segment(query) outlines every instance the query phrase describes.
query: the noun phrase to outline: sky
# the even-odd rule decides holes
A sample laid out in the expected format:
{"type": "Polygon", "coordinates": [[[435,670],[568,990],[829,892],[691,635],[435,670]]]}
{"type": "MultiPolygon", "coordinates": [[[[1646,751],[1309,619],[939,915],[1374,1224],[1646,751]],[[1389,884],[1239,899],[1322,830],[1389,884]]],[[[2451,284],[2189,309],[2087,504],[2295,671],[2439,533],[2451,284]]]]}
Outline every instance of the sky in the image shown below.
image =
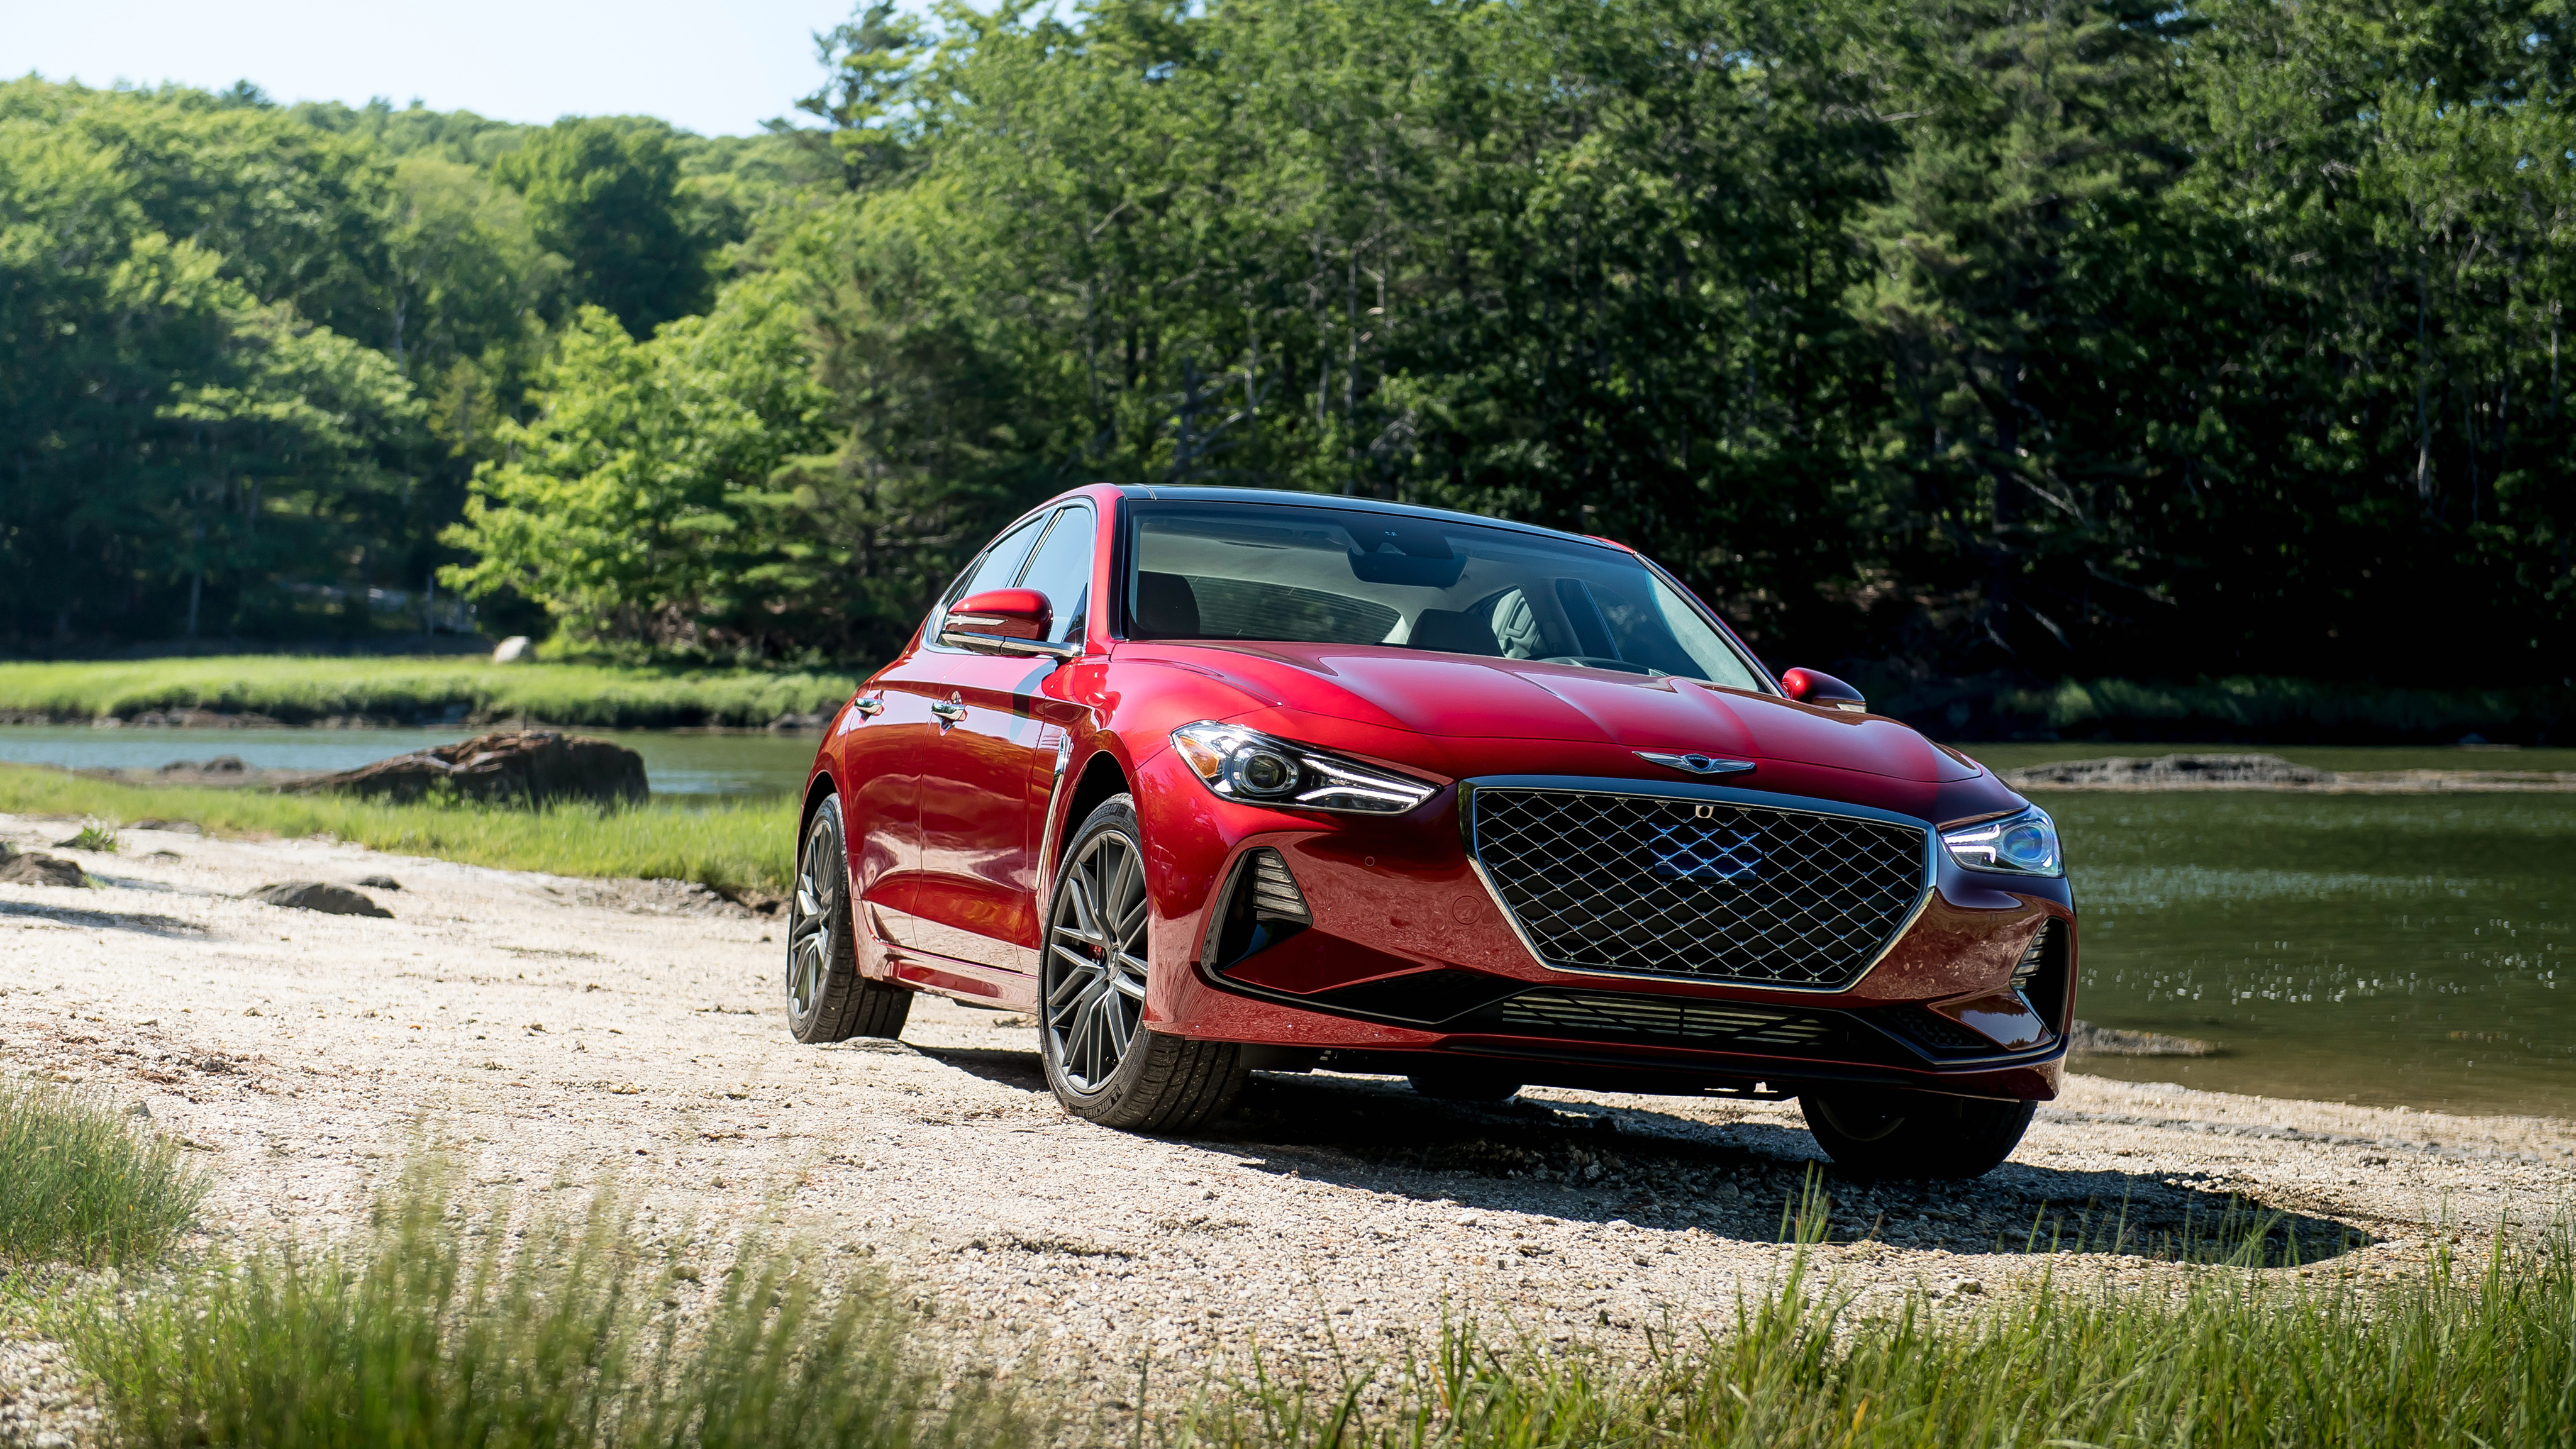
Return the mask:
{"type": "Polygon", "coordinates": [[[278,101],[339,100],[356,106],[381,95],[400,108],[416,97],[437,110],[465,109],[512,122],[547,122],[566,114],[650,114],[706,136],[751,133],[767,118],[784,115],[822,79],[810,36],[848,17],[847,0],[367,0],[0,0],[0,76],[40,75],[92,85],[177,83],[217,90],[247,78],[278,101]]]}

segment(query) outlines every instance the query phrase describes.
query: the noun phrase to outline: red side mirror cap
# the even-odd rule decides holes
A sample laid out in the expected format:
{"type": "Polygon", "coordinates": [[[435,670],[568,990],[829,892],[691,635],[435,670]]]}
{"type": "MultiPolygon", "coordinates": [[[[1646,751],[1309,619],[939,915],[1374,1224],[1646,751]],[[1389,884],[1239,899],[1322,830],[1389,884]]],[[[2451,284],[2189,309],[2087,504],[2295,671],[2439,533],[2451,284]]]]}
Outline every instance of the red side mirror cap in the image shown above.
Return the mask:
{"type": "Polygon", "coordinates": [[[1014,640],[1044,640],[1052,623],[1051,603],[1043,592],[1024,588],[1005,588],[982,592],[962,599],[949,610],[944,627],[967,633],[1014,640]]]}
{"type": "Polygon", "coordinates": [[[1858,690],[1833,676],[1805,668],[1790,668],[1779,677],[1784,691],[1792,700],[1854,712],[1866,712],[1866,701],[1858,690]]]}

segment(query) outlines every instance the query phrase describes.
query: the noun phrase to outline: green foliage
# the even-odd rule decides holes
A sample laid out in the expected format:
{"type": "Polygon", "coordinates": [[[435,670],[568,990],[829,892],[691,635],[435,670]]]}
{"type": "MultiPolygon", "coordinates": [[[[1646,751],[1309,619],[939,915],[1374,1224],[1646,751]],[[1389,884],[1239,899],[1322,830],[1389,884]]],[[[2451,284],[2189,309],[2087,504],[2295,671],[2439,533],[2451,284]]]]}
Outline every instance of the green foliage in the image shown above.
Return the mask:
{"type": "Polygon", "coordinates": [[[468,802],[374,803],[326,795],[280,795],[248,790],[125,786],[37,767],[0,765],[0,813],[42,815],[112,814],[127,819],[155,818],[190,821],[218,833],[296,837],[324,835],[393,853],[428,856],[499,868],[596,878],[664,878],[698,882],[720,889],[782,890],[792,872],[797,803],[793,798],[734,801],[698,806],[659,801],[630,810],[563,805],[535,811],[468,802]]]}
{"type": "Polygon", "coordinates": [[[358,1244],[338,1250],[279,1249],[191,1267],[118,1298],[102,1291],[51,1307],[46,1321],[98,1381],[124,1442],[144,1446],[261,1445],[276,1449],[477,1444],[493,1449],[581,1445],[830,1446],[835,1449],[1038,1441],[1041,1428],[988,1383],[943,1387],[885,1288],[862,1268],[827,1283],[802,1251],[756,1241],[706,1245],[734,1258],[720,1278],[703,1283],[678,1242],[660,1253],[638,1242],[638,1227],[606,1196],[578,1223],[543,1214],[515,1223],[505,1205],[458,1204],[433,1175],[417,1173],[358,1244]],[[675,1312],[684,1294],[699,1312],[675,1312]]]}
{"type": "Polygon", "coordinates": [[[184,1162],[181,1148],[95,1097],[40,1083],[0,1080],[0,1261],[23,1264],[62,1261],[91,1266],[128,1264],[153,1258],[189,1224],[205,1189],[204,1179],[184,1162]]]}
{"type": "Polygon", "coordinates": [[[0,712],[73,722],[184,708],[260,714],[294,726],[350,716],[408,719],[460,710],[472,718],[611,728],[766,725],[783,715],[828,712],[847,699],[857,686],[854,676],[830,673],[707,671],[543,663],[497,666],[475,657],[393,658],[220,656],[121,663],[0,663],[0,712]]]}
{"type": "Polygon", "coordinates": [[[529,219],[538,243],[568,260],[578,294],[616,315],[631,331],[647,334],[664,322],[702,309],[707,282],[704,258],[679,215],[677,158],[665,132],[657,126],[622,126],[609,119],[566,118],[497,159],[493,176],[525,197],[529,219]]]}

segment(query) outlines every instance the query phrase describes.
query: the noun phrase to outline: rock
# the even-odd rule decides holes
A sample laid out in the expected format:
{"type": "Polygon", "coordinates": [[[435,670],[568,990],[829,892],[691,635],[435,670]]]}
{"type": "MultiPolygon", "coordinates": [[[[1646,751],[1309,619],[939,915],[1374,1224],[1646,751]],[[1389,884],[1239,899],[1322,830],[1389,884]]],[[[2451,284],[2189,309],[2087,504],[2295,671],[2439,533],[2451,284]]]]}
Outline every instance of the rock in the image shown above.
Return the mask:
{"type": "Polygon", "coordinates": [[[495,649],[491,661],[496,664],[508,664],[533,662],[533,641],[527,636],[510,636],[502,641],[495,649]]]}
{"type": "Polygon", "coordinates": [[[147,817],[133,823],[130,828],[137,830],[154,830],[191,835],[203,835],[202,827],[192,821],[179,821],[147,817]]]}
{"type": "Polygon", "coordinates": [[[2299,765],[2270,754],[2174,754],[2151,758],[2115,757],[2049,763],[2001,773],[2003,782],[2017,789],[2035,786],[2139,788],[2189,788],[2207,786],[2311,786],[2335,784],[2336,773],[2299,765]]]}
{"type": "Polygon", "coordinates": [[[650,793],[644,765],[637,752],[607,741],[547,731],[505,731],[280,787],[297,793],[334,792],[411,802],[443,787],[469,799],[537,806],[562,799],[610,804],[641,804],[650,793]]]}
{"type": "Polygon", "coordinates": [[[268,884],[247,893],[245,897],[281,907],[308,910],[332,914],[390,918],[392,914],[358,891],[342,886],[321,882],[291,881],[268,884]]]}
{"type": "Polygon", "coordinates": [[[45,854],[8,852],[0,855],[0,883],[68,887],[87,886],[87,878],[78,863],[45,854]]]}
{"type": "Polygon", "coordinates": [[[172,761],[160,767],[160,773],[166,774],[188,772],[204,774],[241,774],[248,768],[238,756],[221,755],[201,763],[192,761],[172,761]]]}
{"type": "Polygon", "coordinates": [[[379,874],[363,876],[353,883],[357,886],[372,889],[399,891],[403,888],[398,882],[389,876],[379,874]]]}
{"type": "Polygon", "coordinates": [[[826,714],[786,712],[776,717],[766,727],[769,732],[782,733],[820,730],[830,722],[826,714]]]}
{"type": "Polygon", "coordinates": [[[2080,1019],[2071,1024],[2068,1034],[2069,1050],[2077,1054],[2132,1056],[2207,1056],[2217,1053],[2216,1045],[2205,1041],[2156,1033],[2097,1027],[2080,1019]]]}

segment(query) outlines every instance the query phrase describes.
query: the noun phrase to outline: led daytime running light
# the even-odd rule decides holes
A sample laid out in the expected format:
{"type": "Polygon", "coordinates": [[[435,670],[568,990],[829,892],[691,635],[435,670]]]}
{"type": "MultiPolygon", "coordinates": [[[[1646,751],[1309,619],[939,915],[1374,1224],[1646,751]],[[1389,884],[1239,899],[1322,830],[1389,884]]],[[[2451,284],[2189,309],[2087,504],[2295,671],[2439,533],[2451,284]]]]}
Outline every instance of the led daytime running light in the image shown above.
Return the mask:
{"type": "Polygon", "coordinates": [[[1176,750],[1211,793],[1239,802],[1352,813],[1405,814],[1431,797],[1434,787],[1313,748],[1238,727],[1202,721],[1176,730],[1170,738],[1176,750]]]}
{"type": "Polygon", "coordinates": [[[2056,877],[2064,875],[2063,851],[2052,819],[2037,806],[2010,815],[1943,833],[1942,842],[1956,864],[1983,871],[2036,876],[2056,877]]]}

